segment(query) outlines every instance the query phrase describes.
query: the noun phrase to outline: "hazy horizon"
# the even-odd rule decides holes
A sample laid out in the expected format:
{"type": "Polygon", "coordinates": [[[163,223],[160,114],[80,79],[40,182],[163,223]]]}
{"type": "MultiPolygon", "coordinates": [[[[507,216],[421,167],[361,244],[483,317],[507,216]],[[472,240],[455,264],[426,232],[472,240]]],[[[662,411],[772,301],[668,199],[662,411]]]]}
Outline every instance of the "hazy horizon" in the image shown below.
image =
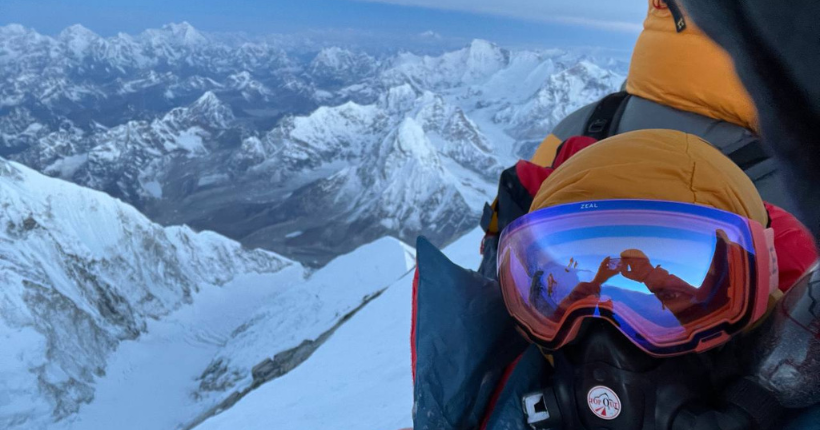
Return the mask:
{"type": "Polygon", "coordinates": [[[113,36],[120,32],[134,34],[171,23],[187,22],[200,31],[211,33],[243,33],[251,36],[324,34],[333,37],[351,37],[400,40],[405,37],[415,37],[425,33],[434,35],[443,47],[453,47],[473,39],[486,39],[508,47],[555,48],[594,47],[630,51],[639,31],[645,8],[643,1],[617,2],[598,0],[581,4],[565,0],[552,1],[547,4],[524,0],[507,2],[505,8],[494,7],[492,2],[465,2],[461,0],[389,0],[367,1],[339,0],[277,0],[265,3],[255,1],[221,2],[210,0],[197,3],[186,0],[169,5],[158,0],[147,0],[135,5],[118,0],[106,2],[99,0],[38,0],[26,2],[14,0],[0,4],[0,25],[19,24],[47,35],[57,35],[66,27],[79,24],[104,37],[113,36]]]}

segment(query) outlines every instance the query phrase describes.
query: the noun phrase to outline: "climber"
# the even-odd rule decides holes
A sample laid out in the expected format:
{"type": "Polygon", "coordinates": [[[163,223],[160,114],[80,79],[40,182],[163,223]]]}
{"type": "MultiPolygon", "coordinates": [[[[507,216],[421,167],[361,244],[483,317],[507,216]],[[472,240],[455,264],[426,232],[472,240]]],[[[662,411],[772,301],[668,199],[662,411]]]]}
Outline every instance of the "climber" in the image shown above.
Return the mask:
{"type": "MultiPolygon", "coordinates": [[[[730,57],[698,28],[675,3],[658,0],[648,0],[648,11],[643,30],[635,45],[624,91],[610,95],[598,102],[582,107],[560,122],[536,149],[530,161],[545,168],[555,162],[558,148],[571,136],[586,136],[599,140],[624,132],[647,129],[670,129],[697,135],[718,148],[745,171],[766,201],[793,213],[796,205],[784,190],[783,179],[760,136],[756,110],[750,97],[738,78],[730,57]]],[[[527,211],[529,205],[517,203],[518,179],[505,172],[496,202],[485,208],[482,225],[487,234],[484,246],[487,256],[480,270],[485,276],[493,277],[495,272],[495,251],[499,234],[505,226],[527,211]],[[511,191],[513,202],[509,202],[511,191]]]]}
{"type": "Polygon", "coordinates": [[[699,137],[669,130],[648,130],[620,134],[596,143],[586,138],[570,138],[559,152],[559,165],[523,176],[543,180],[533,191],[531,210],[505,228],[499,244],[499,283],[453,265],[427,243],[420,240],[414,302],[413,342],[415,393],[415,428],[607,429],[766,429],[789,426],[789,420],[820,400],[816,355],[820,353],[820,307],[801,305],[820,294],[820,275],[812,275],[818,256],[810,233],[786,211],[763,201],[749,178],[729,159],[699,137]],[[540,293],[542,304],[530,299],[540,293]]]}
{"type": "Polygon", "coordinates": [[[702,34],[679,5],[653,1],[634,55],[625,93],[613,95],[570,116],[541,144],[531,162],[521,162],[502,175],[498,201],[486,211],[483,276],[454,266],[423,239],[418,246],[419,266],[414,290],[413,355],[416,428],[563,428],[722,429],[815,428],[820,398],[820,313],[816,247],[809,231],[788,212],[802,207],[804,219],[817,220],[817,151],[814,137],[816,80],[804,73],[820,61],[815,20],[797,19],[800,39],[784,37],[787,27],[758,26],[763,15],[780,23],[819,6],[801,1],[800,8],[752,0],[740,8],[723,1],[686,0],[708,31],[732,52],[757,104],[757,110],[735,76],[730,57],[702,34]],[[578,237],[538,227],[534,220],[562,221],[576,228],[590,226],[589,213],[601,215],[578,248],[589,251],[591,243],[609,247],[592,257],[572,252],[560,256],[578,237]],[[653,214],[653,223],[618,231],[611,215],[619,210],[653,214]],[[627,132],[658,128],[678,130],[700,136],[731,159],[706,151],[705,141],[667,131],[627,132]],[[658,278],[673,284],[674,300],[659,296],[658,278]],[[774,154],[793,170],[777,171],[768,148],[786,148],[774,154]],[[761,143],[756,110],[767,138],[782,137],[782,141],[761,143]],[[674,241],[666,234],[690,228],[686,241],[674,241]],[[526,252],[506,244],[531,243],[526,252]],[[658,302],[674,319],[658,315],[658,302]],[[697,160],[690,165],[676,164],[675,158],[697,160]],[[679,222],[663,224],[658,219],[671,216],[679,222]],[[762,202],[759,195],[790,210],[762,202]],[[738,230],[724,230],[727,218],[738,230]],[[500,272],[502,284],[492,280],[500,272]],[[501,258],[495,258],[500,240],[501,258]]]}

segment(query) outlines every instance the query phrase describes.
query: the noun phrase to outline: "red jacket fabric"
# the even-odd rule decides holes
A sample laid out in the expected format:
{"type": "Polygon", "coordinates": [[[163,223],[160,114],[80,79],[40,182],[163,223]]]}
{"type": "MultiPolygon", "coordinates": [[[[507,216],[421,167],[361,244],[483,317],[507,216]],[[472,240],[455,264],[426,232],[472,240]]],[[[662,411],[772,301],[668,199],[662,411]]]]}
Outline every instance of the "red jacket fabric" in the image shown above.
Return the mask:
{"type": "Polygon", "coordinates": [[[766,202],[766,208],[770,218],[770,225],[775,234],[775,247],[778,259],[779,277],[779,287],[781,291],[785,292],[797,283],[818,261],[818,256],[816,244],[810,232],[796,217],[779,207],[766,202]]]}
{"type": "Polygon", "coordinates": [[[516,173],[521,183],[531,196],[535,196],[538,192],[542,184],[552,173],[556,169],[573,156],[580,151],[596,143],[597,139],[583,136],[576,136],[568,139],[561,145],[551,167],[543,167],[537,164],[524,160],[519,161],[516,165],[516,173]]]}

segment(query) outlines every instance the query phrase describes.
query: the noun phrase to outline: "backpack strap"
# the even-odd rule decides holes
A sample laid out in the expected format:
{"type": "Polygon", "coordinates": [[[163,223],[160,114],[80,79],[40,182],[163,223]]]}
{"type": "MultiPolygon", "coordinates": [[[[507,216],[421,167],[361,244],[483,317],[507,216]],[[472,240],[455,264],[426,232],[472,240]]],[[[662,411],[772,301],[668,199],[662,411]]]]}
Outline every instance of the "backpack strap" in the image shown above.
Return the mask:
{"type": "MultiPolygon", "coordinates": [[[[760,137],[755,135],[751,135],[733,148],[722,148],[722,151],[754,181],[756,181],[773,173],[776,169],[775,163],[771,156],[766,149],[760,137]]],[[[608,95],[598,103],[585,124],[584,135],[598,140],[602,140],[616,134],[618,125],[631,95],[623,91],[608,95]]],[[[668,2],[671,11],[673,2],[668,2]]]]}
{"type": "Polygon", "coordinates": [[[726,155],[752,179],[752,181],[757,181],[763,177],[773,173],[776,169],[776,164],[766,149],[760,137],[752,135],[747,138],[742,140],[738,145],[730,150],[724,150],[726,155]]]}
{"type": "Polygon", "coordinates": [[[607,96],[600,101],[595,108],[588,119],[584,129],[584,136],[590,137],[600,141],[612,135],[616,131],[618,122],[626,106],[626,103],[631,96],[625,91],[621,91],[607,96]]]}

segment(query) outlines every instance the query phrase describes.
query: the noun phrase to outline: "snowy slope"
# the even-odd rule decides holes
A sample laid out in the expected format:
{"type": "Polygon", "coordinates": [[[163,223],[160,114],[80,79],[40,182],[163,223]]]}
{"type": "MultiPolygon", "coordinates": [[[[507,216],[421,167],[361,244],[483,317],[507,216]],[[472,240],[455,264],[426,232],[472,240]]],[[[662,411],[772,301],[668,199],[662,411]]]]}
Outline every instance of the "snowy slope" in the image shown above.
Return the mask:
{"type": "MultiPolygon", "coordinates": [[[[286,375],[262,386],[228,410],[202,423],[196,430],[263,430],[340,429],[349,430],[398,429],[412,426],[412,385],[409,341],[412,280],[411,273],[394,284],[381,296],[372,302],[336,332],[334,336],[307,361],[286,375]]],[[[455,262],[465,267],[477,267],[480,260],[476,245],[481,241],[481,232],[476,230],[460,239],[445,249],[445,253],[455,262]]]]}
{"type": "MultiPolygon", "coordinates": [[[[272,280],[250,275],[240,278],[228,289],[211,290],[200,295],[193,304],[160,321],[149,323],[147,334],[137,340],[123,343],[118,351],[112,355],[105,377],[99,380],[96,398],[73,416],[56,425],[52,429],[102,430],[113,429],[163,429],[184,428],[209,416],[217,405],[251,386],[261,375],[253,369],[279,355],[315,341],[320,348],[322,336],[349,313],[407,272],[414,263],[412,249],[393,239],[385,238],[337,259],[305,280],[287,273],[272,280]]],[[[285,372],[300,362],[295,359],[289,362],[276,362],[285,372]]]]}
{"type": "Polygon", "coordinates": [[[102,193],[81,188],[73,184],[46,177],[20,165],[0,159],[0,280],[4,288],[0,291],[0,417],[0,428],[41,428],[54,419],[62,419],[76,412],[95,397],[95,383],[106,375],[108,358],[123,341],[137,339],[147,331],[150,323],[196,301],[200,293],[220,289],[230,290],[238,279],[252,274],[258,280],[254,285],[275,289],[279,275],[298,279],[302,277],[302,267],[274,254],[244,249],[239,244],[209,232],[197,233],[185,227],[163,228],[151,222],[134,209],[102,193]]]}
{"type": "Polygon", "coordinates": [[[268,252],[244,250],[236,243],[212,233],[195,233],[188,228],[158,227],[132,208],[101,193],[43,176],[17,164],[1,160],[0,165],[0,223],[0,276],[5,286],[0,297],[0,365],[0,427],[18,429],[158,429],[184,427],[201,422],[228,400],[297,367],[324,343],[354,313],[414,267],[414,251],[396,239],[384,238],[335,260],[308,276],[300,266],[268,252]]]}

